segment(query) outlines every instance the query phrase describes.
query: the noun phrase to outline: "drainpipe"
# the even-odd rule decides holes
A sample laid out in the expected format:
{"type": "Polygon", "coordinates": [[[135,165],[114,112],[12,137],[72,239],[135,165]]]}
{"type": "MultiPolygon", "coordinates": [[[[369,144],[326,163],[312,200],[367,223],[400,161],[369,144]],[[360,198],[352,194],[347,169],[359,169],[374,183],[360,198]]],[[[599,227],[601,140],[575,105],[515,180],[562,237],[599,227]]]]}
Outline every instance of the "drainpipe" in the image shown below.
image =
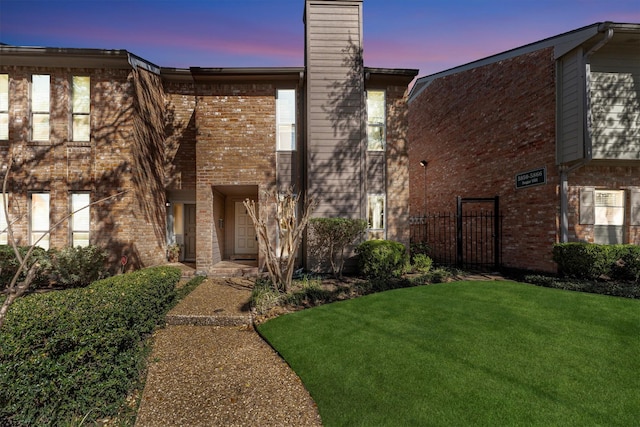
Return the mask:
{"type": "MultiPolygon", "coordinates": [[[[561,207],[560,238],[562,243],[568,242],[568,177],[569,173],[590,163],[592,159],[592,147],[591,134],[590,107],[588,93],[589,86],[588,77],[588,74],[585,75],[585,94],[584,103],[585,119],[584,123],[585,137],[585,157],[576,164],[571,166],[560,165],[560,192],[561,200],[560,209],[561,207]]],[[[602,24],[602,30],[606,29],[606,33],[603,38],[583,55],[583,63],[586,70],[589,58],[598,50],[611,40],[614,33],[613,29],[609,27],[609,23],[602,24]]]]}

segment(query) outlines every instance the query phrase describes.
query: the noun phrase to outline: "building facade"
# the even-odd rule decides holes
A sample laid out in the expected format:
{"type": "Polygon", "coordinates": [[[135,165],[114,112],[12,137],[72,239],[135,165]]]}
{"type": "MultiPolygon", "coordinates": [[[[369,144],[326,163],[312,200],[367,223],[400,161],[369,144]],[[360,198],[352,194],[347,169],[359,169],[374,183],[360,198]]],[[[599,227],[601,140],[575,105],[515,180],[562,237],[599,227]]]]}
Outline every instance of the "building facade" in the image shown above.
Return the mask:
{"type": "MultiPolygon", "coordinates": [[[[242,203],[249,198],[259,202],[261,216],[274,218],[265,201],[265,193],[291,188],[299,194],[311,195],[319,202],[314,216],[364,218],[370,222],[369,237],[384,237],[408,244],[407,87],[418,70],[369,68],[362,61],[362,0],[306,0],[304,12],[305,34],[305,66],[269,68],[164,68],[124,51],[0,46],[0,153],[4,175],[8,176],[6,188],[2,192],[17,243],[56,247],[92,244],[107,248],[114,271],[124,259],[128,269],[166,263],[167,245],[180,244],[182,260],[194,262],[198,271],[211,274],[222,260],[254,260],[261,264],[255,232],[242,203]]],[[[311,269],[317,264],[305,246],[299,259],[311,269]]],[[[8,241],[6,225],[0,221],[0,245],[8,241]]]]}
{"type": "MultiPolygon", "coordinates": [[[[411,187],[411,216],[419,217],[431,212],[455,211],[457,197],[469,199],[498,197],[502,217],[500,251],[502,265],[506,267],[553,272],[557,269],[551,255],[553,243],[573,241],[640,244],[640,25],[603,23],[589,26],[433,75],[419,78],[411,91],[409,103],[409,168],[411,187]]],[[[487,205],[477,204],[474,208],[485,209],[487,205]]]]}

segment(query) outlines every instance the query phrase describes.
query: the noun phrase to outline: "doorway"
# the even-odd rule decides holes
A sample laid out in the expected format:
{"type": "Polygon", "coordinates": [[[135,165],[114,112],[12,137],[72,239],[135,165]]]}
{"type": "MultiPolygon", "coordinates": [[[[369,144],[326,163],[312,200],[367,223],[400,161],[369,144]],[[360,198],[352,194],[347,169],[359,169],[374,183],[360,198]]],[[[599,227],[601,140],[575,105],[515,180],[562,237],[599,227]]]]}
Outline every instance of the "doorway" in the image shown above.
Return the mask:
{"type": "Polygon", "coordinates": [[[195,261],[196,255],[196,204],[184,204],[184,261],[195,261]]]}
{"type": "Polygon", "coordinates": [[[236,201],[235,203],[235,214],[234,221],[235,225],[234,230],[234,251],[236,256],[234,258],[239,259],[244,256],[251,259],[254,259],[258,252],[258,243],[254,225],[243,203],[236,201]]]}

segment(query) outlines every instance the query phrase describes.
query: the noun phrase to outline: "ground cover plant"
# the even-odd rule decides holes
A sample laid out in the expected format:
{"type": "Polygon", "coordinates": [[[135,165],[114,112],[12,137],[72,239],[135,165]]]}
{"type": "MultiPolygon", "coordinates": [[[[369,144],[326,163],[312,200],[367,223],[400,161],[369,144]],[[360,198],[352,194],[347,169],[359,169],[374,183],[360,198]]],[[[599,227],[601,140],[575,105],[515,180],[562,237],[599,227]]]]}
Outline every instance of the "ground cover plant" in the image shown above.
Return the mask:
{"type": "Polygon", "coordinates": [[[155,267],[94,282],[87,287],[28,295],[16,301],[9,309],[4,327],[0,331],[0,425],[75,425],[83,422],[90,423],[100,418],[116,416],[125,404],[125,399],[140,380],[146,355],[146,340],[174,301],[176,284],[181,276],[180,269],[168,267],[155,267]]]}
{"type": "Polygon", "coordinates": [[[412,425],[636,425],[640,411],[640,385],[636,371],[640,365],[640,301],[559,290],[506,281],[460,282],[400,289],[370,295],[280,316],[258,326],[259,331],[287,361],[302,379],[318,406],[324,426],[412,425]]]}

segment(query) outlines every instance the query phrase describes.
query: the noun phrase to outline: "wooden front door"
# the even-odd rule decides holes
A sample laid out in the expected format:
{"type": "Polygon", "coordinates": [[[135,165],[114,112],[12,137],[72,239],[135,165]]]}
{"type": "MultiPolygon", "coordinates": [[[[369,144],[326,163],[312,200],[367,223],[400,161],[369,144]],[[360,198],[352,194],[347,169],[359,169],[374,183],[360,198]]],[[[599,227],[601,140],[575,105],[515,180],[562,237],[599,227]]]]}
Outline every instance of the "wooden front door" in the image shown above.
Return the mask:
{"type": "Polygon", "coordinates": [[[235,254],[250,255],[258,254],[258,244],[254,226],[252,221],[246,210],[245,205],[241,202],[235,202],[235,254]]]}
{"type": "Polygon", "coordinates": [[[185,250],[184,259],[188,261],[193,261],[196,257],[196,204],[185,204],[184,207],[185,216],[184,221],[185,221],[184,228],[184,252],[185,250]]]}

